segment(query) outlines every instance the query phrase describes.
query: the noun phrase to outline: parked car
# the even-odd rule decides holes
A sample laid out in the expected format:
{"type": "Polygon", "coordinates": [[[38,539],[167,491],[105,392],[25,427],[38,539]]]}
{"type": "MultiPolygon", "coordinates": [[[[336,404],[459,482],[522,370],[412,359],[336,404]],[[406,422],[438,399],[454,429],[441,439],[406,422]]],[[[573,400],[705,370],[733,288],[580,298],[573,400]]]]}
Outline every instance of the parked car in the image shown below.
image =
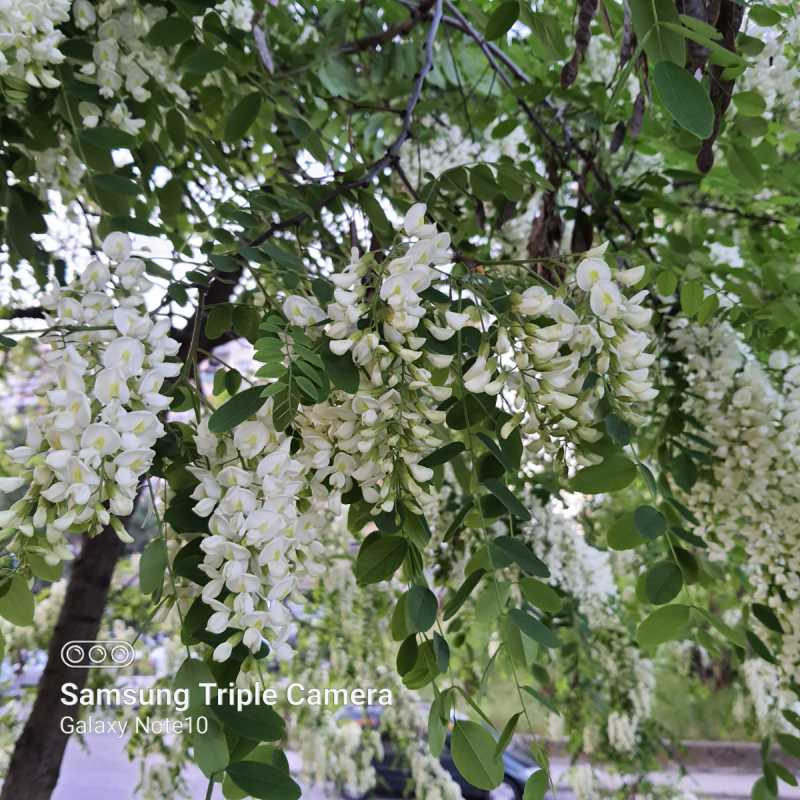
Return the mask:
{"type": "MultiPolygon", "coordinates": [[[[488,791],[474,787],[461,776],[454,763],[450,750],[450,735],[448,734],[440,759],[442,765],[460,787],[464,800],[522,800],[525,782],[537,768],[534,761],[519,751],[507,749],[503,756],[505,771],[504,779],[500,786],[488,791]]],[[[348,796],[348,800],[362,800],[385,797],[397,798],[405,796],[411,776],[410,768],[403,755],[385,732],[382,736],[383,758],[374,764],[378,778],[376,788],[362,798],[353,798],[348,796]]],[[[352,720],[375,729],[379,728],[383,709],[379,706],[360,707],[347,705],[339,714],[341,718],[352,720]]]]}

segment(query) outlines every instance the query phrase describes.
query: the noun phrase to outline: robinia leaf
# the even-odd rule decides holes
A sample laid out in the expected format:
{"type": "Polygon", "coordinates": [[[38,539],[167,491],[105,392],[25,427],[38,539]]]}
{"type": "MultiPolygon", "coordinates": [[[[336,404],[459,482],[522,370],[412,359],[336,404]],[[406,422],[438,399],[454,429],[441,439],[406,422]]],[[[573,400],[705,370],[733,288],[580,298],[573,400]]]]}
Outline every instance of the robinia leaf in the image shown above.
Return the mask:
{"type": "Polygon", "coordinates": [[[502,503],[512,516],[523,521],[528,521],[531,519],[530,514],[522,504],[501,480],[494,478],[490,478],[483,481],[484,484],[495,497],[502,503]]]}
{"type": "Polygon", "coordinates": [[[356,561],[355,570],[357,582],[362,585],[377,583],[392,577],[405,558],[409,546],[403,537],[396,535],[388,535],[377,532],[373,532],[367,537],[360,547],[356,561]]]}
{"type": "Polygon", "coordinates": [[[637,639],[642,646],[649,647],[656,646],[667,641],[679,639],[689,624],[691,610],[689,606],[680,604],[670,604],[657,609],[641,622],[637,629],[637,639]]]}
{"type": "Polygon", "coordinates": [[[16,626],[26,626],[32,624],[34,612],[34,597],[26,579],[18,574],[13,576],[6,582],[0,585],[0,615],[16,626]]]}
{"type": "Polygon", "coordinates": [[[498,548],[522,569],[529,574],[539,577],[546,578],[550,575],[549,569],[534,553],[530,547],[518,537],[506,536],[500,536],[492,540],[491,545],[498,548]]]}
{"type": "Polygon", "coordinates": [[[249,795],[260,800],[298,800],[301,796],[300,786],[292,779],[286,771],[274,766],[254,761],[244,760],[230,765],[227,769],[227,773],[236,785],[249,795]]]}
{"type": "Polygon", "coordinates": [[[548,785],[547,771],[539,770],[529,777],[525,785],[523,796],[523,800],[544,800],[548,785]]]}
{"type": "Polygon", "coordinates": [[[463,583],[451,598],[445,604],[443,610],[443,620],[446,621],[455,615],[462,606],[482,577],[486,572],[484,569],[480,568],[467,576],[463,583]]]}
{"type": "Polygon", "coordinates": [[[195,762],[207,778],[225,769],[228,765],[230,757],[226,738],[222,727],[214,718],[207,718],[207,730],[201,734],[196,731],[191,737],[191,741],[194,751],[195,762]]]}
{"type": "Polygon", "coordinates": [[[633,481],[637,474],[636,465],[627,457],[620,455],[612,455],[599,464],[586,467],[578,471],[570,482],[571,490],[587,494],[593,494],[618,491],[626,487],[633,481]]]}
{"type": "Polygon", "coordinates": [[[231,112],[226,123],[225,136],[226,141],[234,142],[241,140],[258,117],[262,101],[262,92],[256,91],[244,97],[234,108],[231,112]]]}
{"type": "Polygon", "coordinates": [[[683,575],[679,567],[673,561],[665,560],[654,565],[648,570],[645,581],[645,592],[649,601],[655,604],[664,605],[674,599],[680,592],[683,586],[683,575]]]}
{"type": "Polygon", "coordinates": [[[557,613],[561,608],[563,604],[562,600],[558,593],[550,586],[534,578],[527,577],[520,580],[520,588],[526,600],[538,608],[549,613],[557,613]]]}
{"type": "Polygon", "coordinates": [[[774,632],[782,634],[784,633],[783,627],[772,609],[768,606],[758,603],[754,603],[751,607],[754,615],[765,627],[774,632]]]}
{"type": "Polygon", "coordinates": [[[553,649],[560,647],[560,641],[553,631],[533,616],[520,609],[512,609],[509,613],[509,618],[519,629],[523,633],[527,636],[545,647],[553,649]]]}
{"type": "Polygon", "coordinates": [[[703,85],[681,66],[671,61],[663,61],[656,64],[652,74],[659,96],[670,114],[678,124],[699,138],[704,139],[710,136],[713,130],[714,112],[709,96],[703,85]]]}
{"type": "Polygon", "coordinates": [[[487,21],[485,32],[485,38],[490,41],[499,38],[509,31],[519,17],[520,9],[518,0],[512,0],[509,2],[504,2],[496,8],[487,21]]]}
{"type": "Polygon", "coordinates": [[[637,508],[634,513],[634,521],[639,534],[646,539],[654,540],[665,532],[667,525],[666,519],[658,510],[651,506],[647,505],[642,505],[637,508]]]}
{"type": "Polygon", "coordinates": [[[454,762],[460,774],[471,784],[479,789],[490,790],[496,787],[502,782],[505,771],[503,759],[496,751],[496,742],[492,735],[480,724],[471,721],[457,720],[454,726],[451,742],[451,751],[454,762]]]}
{"type": "Polygon", "coordinates": [[[417,633],[427,631],[434,623],[438,606],[436,597],[428,588],[421,586],[413,586],[407,593],[405,607],[406,626],[410,633],[417,633]]]}
{"type": "Polygon", "coordinates": [[[254,386],[236,394],[225,403],[210,416],[208,426],[210,431],[214,433],[226,433],[256,413],[264,404],[267,398],[262,396],[264,386],[254,386]]]}
{"type": "Polygon", "coordinates": [[[160,536],[148,543],[142,553],[139,566],[139,578],[140,590],[145,594],[150,594],[159,590],[162,586],[167,566],[167,551],[164,537],[160,536]]]}
{"type": "Polygon", "coordinates": [[[332,383],[338,388],[350,394],[355,394],[358,390],[360,379],[359,371],[348,354],[338,356],[324,348],[320,354],[326,371],[332,383]]]}

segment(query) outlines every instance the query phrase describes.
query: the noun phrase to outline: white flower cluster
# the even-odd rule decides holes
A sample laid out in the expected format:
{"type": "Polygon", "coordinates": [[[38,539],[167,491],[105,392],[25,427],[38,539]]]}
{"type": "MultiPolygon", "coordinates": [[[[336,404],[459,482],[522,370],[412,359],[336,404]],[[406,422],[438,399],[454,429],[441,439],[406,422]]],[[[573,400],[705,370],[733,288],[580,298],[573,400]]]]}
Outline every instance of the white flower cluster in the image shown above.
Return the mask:
{"type": "Polygon", "coordinates": [[[398,482],[388,480],[399,468],[403,487],[420,503],[432,471],[418,463],[438,442],[434,427],[445,421],[445,413],[436,407],[463,386],[463,392],[494,397],[502,393],[516,413],[501,432],[505,438],[520,424],[525,433],[537,435],[540,447],[557,450],[565,440],[592,441],[599,440],[597,405],[609,387],[623,413],[631,414],[631,406],[650,400],[657,394],[649,379],[649,367],[655,356],[646,352],[652,342],[646,331],[652,313],[642,306],[646,291],[627,298],[620,287],[640,282],[644,268],[612,272],[602,258],[603,248],[590,252],[577,268],[577,287],[566,287],[560,297],[537,285],[512,295],[509,309],[501,314],[479,296],[472,283],[461,284],[449,271],[449,237],[425,220],[426,206],[418,203],[409,209],[402,227],[415,240],[396,256],[378,264],[372,254],[354,258],[344,271],[329,276],[335,287],[333,300],[324,311],[313,300],[291,295],[284,303],[284,312],[291,323],[310,326],[308,336],[317,336],[322,321],[334,355],[348,355],[361,370],[361,384],[355,397],[336,395],[328,402],[308,408],[305,424],[310,428],[307,443],[318,450],[317,468],[330,464],[337,488],[350,488],[350,478],[357,482],[368,502],[392,509],[398,482]],[[480,343],[476,354],[463,373],[455,337],[478,332],[480,343]],[[496,322],[498,332],[492,344],[486,331],[496,322]],[[422,296],[431,288],[437,292],[433,300],[422,296]],[[587,386],[590,371],[598,380],[587,386]]]}
{"type": "MultiPolygon", "coordinates": [[[[180,84],[180,75],[172,69],[173,56],[166,49],[146,44],[145,38],[154,24],[167,15],[166,8],[150,5],[141,5],[111,0],[97,4],[84,0],[75,0],[71,11],[77,28],[91,33],[93,41],[92,60],[80,68],[78,75],[84,80],[97,86],[101,97],[110,100],[116,98],[118,102],[106,113],[109,123],[134,136],[145,124],[144,119],[134,117],[125,100],[129,98],[141,104],[152,96],[146,84],[153,78],[155,84],[172,95],[181,103],[188,103],[188,96],[180,84]]],[[[94,103],[83,101],[78,105],[84,126],[91,128],[99,124],[104,112],[94,103]]]]}
{"type": "MultiPolygon", "coordinates": [[[[451,123],[446,115],[436,119],[425,117],[421,127],[435,132],[435,136],[414,148],[404,148],[401,152],[401,166],[407,174],[415,178],[420,177],[426,172],[438,177],[448,170],[459,166],[470,167],[479,162],[494,164],[504,157],[510,158],[515,164],[529,157],[536,165],[537,171],[542,172],[544,168],[532,154],[528,146],[529,137],[522,124],[508,134],[497,139],[489,138],[483,130],[477,137],[462,130],[460,126],[451,123]]],[[[498,233],[502,242],[519,258],[527,257],[527,244],[532,222],[539,208],[541,192],[532,192],[529,199],[519,206],[518,213],[504,223],[498,233]]]]}
{"type": "Polygon", "coordinates": [[[795,14],[786,14],[778,26],[766,28],[755,25],[748,33],[760,39],[765,45],[754,64],[748,67],[741,79],[742,89],[758,91],[766,102],[768,115],[773,118],[785,113],[785,120],[796,129],[798,124],[800,105],[798,82],[798,64],[800,60],[800,18],[795,14]]]}
{"type": "Polygon", "coordinates": [[[155,443],[164,431],[157,414],[169,406],[169,398],[159,393],[166,378],[177,376],[181,366],[165,359],[176,354],[179,344],[170,337],[169,319],[154,321],[145,306],[144,294],[151,286],[142,260],[131,256],[131,241],[125,233],[109,233],[102,246],[109,263],[94,259],[68,287],[58,287],[41,297],[46,322],[53,330],[42,339],[52,347],[43,356],[46,368],[42,389],[47,402],[46,412],[28,422],[25,445],[10,450],[7,455],[24,470],[20,477],[11,479],[18,487],[28,483],[26,495],[0,517],[0,527],[18,530],[32,551],[40,551],[50,564],[73,557],[66,538],[71,531],[98,534],[105,525],[112,524],[122,538],[127,537],[118,518],[131,514],[140,479],[152,463],[155,443]],[[33,538],[38,531],[44,531],[44,537],[33,538]]]}
{"type": "Polygon", "coordinates": [[[562,508],[552,502],[546,507],[529,493],[525,503],[532,516],[531,522],[521,527],[521,532],[551,572],[549,582],[559,587],[575,599],[579,611],[591,629],[593,638],[592,663],[584,679],[591,682],[593,700],[585,704],[572,701],[563,710],[568,734],[582,731],[583,749],[589,755],[600,745],[600,729],[604,728],[609,747],[618,754],[631,755],[639,743],[640,724],[651,716],[655,687],[654,665],[632,643],[629,630],[620,616],[618,591],[610,553],[592,547],[586,540],[577,517],[580,512],[579,499],[574,497],[570,506],[562,508]],[[605,709],[606,719],[597,719],[598,709],[605,709]],[[598,703],[597,698],[603,696],[604,702],[598,703]]]}
{"type": "Polygon", "coordinates": [[[60,85],[51,68],[63,62],[64,56],[58,48],[65,36],[57,29],[59,25],[69,19],[70,0],[6,0],[0,4],[0,77],[6,76],[20,80],[34,87],[53,88],[60,85]]]}
{"type": "Polygon", "coordinates": [[[685,501],[701,522],[694,531],[707,541],[712,558],[725,561],[743,545],[753,594],[750,600],[768,604],[777,614],[785,631],[780,657],[786,675],[796,674],[800,659],[800,611],[796,605],[800,595],[800,488],[795,478],[800,470],[800,360],[782,351],[772,351],[765,367],[726,322],[707,327],[689,326],[684,319],[673,322],[671,336],[675,347],[686,358],[686,375],[691,391],[683,405],[703,426],[702,436],[714,444],[711,480],[699,480],[685,501]]]}
{"type": "Polygon", "coordinates": [[[306,490],[309,483],[307,459],[302,460],[291,453],[292,439],[272,426],[272,402],[270,398],[257,415],[234,428],[232,435],[216,436],[208,430],[207,421],[201,422],[194,442],[207,465],[189,467],[200,482],[192,494],[195,514],[209,518],[209,534],[200,544],[205,557],[199,568],[211,579],[202,590],[202,599],[214,611],[207,623],[207,631],[218,635],[233,628],[234,633],[215,648],[213,658],[225,662],[239,641],[256,654],[266,641],[276,658],[284,661],[294,654],[288,640],[292,618],[286,603],[302,575],[319,576],[326,568],[319,560],[324,550],[315,533],[325,523],[306,490]]]}

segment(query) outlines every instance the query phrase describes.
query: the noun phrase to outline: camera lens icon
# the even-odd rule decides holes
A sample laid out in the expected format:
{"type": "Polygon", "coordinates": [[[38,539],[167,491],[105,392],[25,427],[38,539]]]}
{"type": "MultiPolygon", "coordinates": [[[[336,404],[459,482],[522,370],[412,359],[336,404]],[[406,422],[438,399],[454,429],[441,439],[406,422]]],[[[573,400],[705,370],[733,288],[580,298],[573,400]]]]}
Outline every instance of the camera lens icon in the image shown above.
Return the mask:
{"type": "Polygon", "coordinates": [[[134,648],[130,643],[123,641],[74,640],[65,643],[61,650],[61,659],[67,667],[85,669],[94,668],[117,669],[129,666],[134,662],[136,655],[134,648]]]}

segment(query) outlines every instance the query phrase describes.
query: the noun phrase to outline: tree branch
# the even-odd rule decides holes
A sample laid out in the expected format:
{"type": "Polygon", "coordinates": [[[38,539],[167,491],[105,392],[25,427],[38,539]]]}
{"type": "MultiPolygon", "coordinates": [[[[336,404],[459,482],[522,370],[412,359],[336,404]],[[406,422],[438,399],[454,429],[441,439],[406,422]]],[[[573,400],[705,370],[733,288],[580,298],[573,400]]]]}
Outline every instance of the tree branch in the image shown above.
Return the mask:
{"type": "Polygon", "coordinates": [[[411,8],[411,16],[407,19],[373,35],[365,36],[346,43],[338,48],[338,52],[343,54],[363,51],[373,49],[399,36],[403,36],[409,32],[423,19],[434,4],[434,0],[424,0],[419,5],[411,8]]]}
{"type": "MultiPolygon", "coordinates": [[[[410,136],[414,112],[420,99],[424,83],[433,66],[433,44],[442,19],[443,0],[434,0],[431,22],[425,42],[423,64],[415,79],[402,119],[400,131],[381,158],[371,164],[360,178],[340,183],[315,207],[315,212],[353,189],[367,187],[386,167],[396,167],[401,147],[410,136]]],[[[228,301],[233,286],[237,283],[242,273],[242,268],[234,272],[219,273],[215,270],[208,288],[201,287],[202,302],[197,305],[207,307],[228,301]]],[[[297,226],[309,218],[309,212],[300,212],[292,216],[274,223],[266,230],[247,243],[248,247],[256,247],[273,237],[276,233],[297,226]]],[[[192,333],[197,323],[197,309],[183,330],[172,333],[180,342],[179,358],[186,359],[192,346],[192,333]]],[[[212,344],[201,330],[198,340],[198,347],[207,351],[212,344]]]]}

